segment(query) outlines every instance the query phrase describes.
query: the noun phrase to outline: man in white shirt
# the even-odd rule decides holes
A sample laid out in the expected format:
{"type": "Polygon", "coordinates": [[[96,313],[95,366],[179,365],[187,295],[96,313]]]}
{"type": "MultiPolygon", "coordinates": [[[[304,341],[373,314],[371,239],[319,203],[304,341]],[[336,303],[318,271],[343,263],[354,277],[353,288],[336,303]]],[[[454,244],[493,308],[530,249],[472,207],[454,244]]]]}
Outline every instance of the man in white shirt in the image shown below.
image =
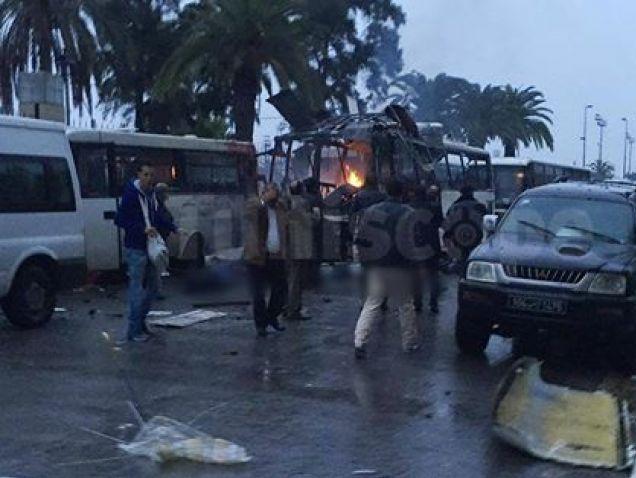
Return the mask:
{"type": "Polygon", "coordinates": [[[278,317],[285,306],[287,295],[287,283],[285,262],[287,257],[287,239],[288,221],[287,210],[283,202],[279,200],[279,190],[275,183],[271,183],[266,185],[260,198],[255,197],[248,200],[246,204],[245,233],[245,252],[244,257],[247,264],[252,295],[253,314],[258,336],[266,336],[268,325],[279,332],[286,329],[279,324],[278,317]],[[265,290],[268,285],[270,289],[269,301],[265,301],[265,290]]]}

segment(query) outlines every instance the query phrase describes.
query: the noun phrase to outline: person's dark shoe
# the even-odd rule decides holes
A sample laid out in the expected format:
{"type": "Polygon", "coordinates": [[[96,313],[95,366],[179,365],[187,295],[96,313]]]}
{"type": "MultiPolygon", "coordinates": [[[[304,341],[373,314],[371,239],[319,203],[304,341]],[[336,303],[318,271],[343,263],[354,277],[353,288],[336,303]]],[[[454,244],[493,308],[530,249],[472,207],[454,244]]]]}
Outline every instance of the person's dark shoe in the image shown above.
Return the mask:
{"type": "Polygon", "coordinates": [[[366,348],[364,347],[355,347],[354,350],[354,354],[356,359],[361,360],[366,359],[367,354],[366,353],[366,348]]]}
{"type": "Polygon", "coordinates": [[[279,332],[285,331],[287,329],[279,323],[278,319],[273,319],[275,320],[271,321],[269,325],[275,330],[279,332]]]}
{"type": "Polygon", "coordinates": [[[149,335],[145,333],[142,333],[132,337],[131,340],[132,342],[141,343],[147,342],[150,338],[150,335],[149,335]]]}
{"type": "Polygon", "coordinates": [[[433,314],[438,314],[439,312],[439,308],[437,303],[431,303],[429,306],[429,311],[433,314]]]}
{"type": "Polygon", "coordinates": [[[423,307],[421,302],[415,302],[413,303],[415,312],[418,313],[422,312],[423,307]]]}
{"type": "Polygon", "coordinates": [[[256,328],[258,337],[267,337],[268,333],[266,327],[259,327],[257,326],[256,328]]]}

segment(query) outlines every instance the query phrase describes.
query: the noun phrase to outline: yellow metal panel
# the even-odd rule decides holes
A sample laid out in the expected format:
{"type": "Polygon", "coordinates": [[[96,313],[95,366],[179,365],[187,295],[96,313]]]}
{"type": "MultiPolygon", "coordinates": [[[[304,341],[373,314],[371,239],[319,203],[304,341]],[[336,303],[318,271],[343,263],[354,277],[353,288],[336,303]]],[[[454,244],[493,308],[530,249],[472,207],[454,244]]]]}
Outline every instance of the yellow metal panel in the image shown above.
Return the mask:
{"type": "Polygon", "coordinates": [[[540,363],[533,359],[524,359],[516,363],[500,389],[493,414],[495,432],[506,441],[539,457],[576,464],[600,467],[623,468],[626,464],[626,433],[623,429],[622,409],[617,398],[605,391],[586,392],[546,383],[540,378],[540,363]]]}

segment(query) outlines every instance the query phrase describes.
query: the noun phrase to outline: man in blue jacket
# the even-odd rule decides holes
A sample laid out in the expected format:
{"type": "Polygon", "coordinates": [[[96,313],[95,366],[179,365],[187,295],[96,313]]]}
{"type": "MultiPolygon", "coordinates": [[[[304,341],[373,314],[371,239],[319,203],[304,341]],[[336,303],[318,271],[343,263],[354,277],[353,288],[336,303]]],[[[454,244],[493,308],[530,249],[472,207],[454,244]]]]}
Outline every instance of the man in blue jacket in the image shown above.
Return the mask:
{"type": "Polygon", "coordinates": [[[128,327],[126,337],[128,341],[143,342],[148,341],[149,335],[145,320],[157,291],[159,278],[158,272],[148,257],[147,248],[147,238],[157,235],[159,230],[178,231],[173,222],[166,219],[166,215],[159,213],[160,205],[155,195],[154,186],[154,172],[152,167],[149,163],[141,161],[137,165],[137,178],[128,182],[125,186],[115,224],[124,230],[125,260],[127,264],[129,281],[128,292],[128,327]],[[149,217],[150,228],[146,224],[142,207],[142,202],[146,204],[149,217]]]}

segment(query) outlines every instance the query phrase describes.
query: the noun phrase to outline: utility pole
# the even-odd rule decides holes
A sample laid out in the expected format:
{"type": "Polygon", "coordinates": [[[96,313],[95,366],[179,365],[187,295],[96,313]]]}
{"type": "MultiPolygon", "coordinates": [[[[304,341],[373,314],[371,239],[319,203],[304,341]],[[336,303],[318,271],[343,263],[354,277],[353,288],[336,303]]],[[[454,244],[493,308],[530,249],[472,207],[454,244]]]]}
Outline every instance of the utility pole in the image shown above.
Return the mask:
{"type": "Polygon", "coordinates": [[[603,151],[603,135],[604,129],[607,125],[606,121],[598,112],[595,116],[595,120],[599,128],[599,158],[598,156],[599,163],[599,167],[603,160],[602,149],[603,151]]]}
{"type": "Polygon", "coordinates": [[[582,166],[585,167],[586,165],[586,152],[587,130],[587,125],[588,111],[592,109],[593,105],[589,104],[585,106],[584,111],[583,134],[580,139],[581,139],[583,143],[583,147],[582,166]]]}
{"type": "Polygon", "coordinates": [[[632,158],[634,139],[631,135],[628,135],[629,152],[628,155],[628,174],[630,174],[631,176],[632,170],[632,158]]]}
{"type": "Polygon", "coordinates": [[[624,179],[627,173],[627,159],[628,139],[629,135],[628,126],[629,123],[627,118],[623,117],[622,120],[625,124],[624,148],[623,167],[623,177],[624,179]]]}

